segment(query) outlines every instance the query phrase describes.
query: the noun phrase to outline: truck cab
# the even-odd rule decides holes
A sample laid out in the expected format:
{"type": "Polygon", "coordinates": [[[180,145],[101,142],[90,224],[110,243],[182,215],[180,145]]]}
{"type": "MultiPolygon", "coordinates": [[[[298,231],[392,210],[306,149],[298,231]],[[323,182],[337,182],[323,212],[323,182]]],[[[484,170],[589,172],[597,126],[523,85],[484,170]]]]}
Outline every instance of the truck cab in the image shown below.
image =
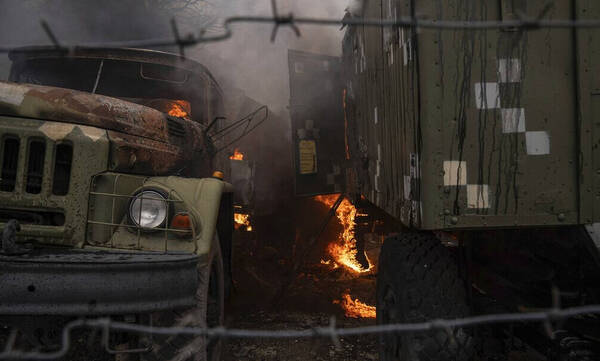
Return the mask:
{"type": "MultiPolygon", "coordinates": [[[[219,144],[211,139],[210,132],[219,128],[223,110],[223,94],[218,84],[207,69],[198,63],[174,54],[139,49],[45,48],[25,48],[12,51],[9,56],[12,62],[9,82],[0,82],[0,226],[3,230],[3,246],[0,256],[0,323],[13,327],[23,319],[36,320],[36,327],[51,335],[48,317],[116,316],[147,323],[154,315],[183,310],[194,315],[195,325],[219,326],[223,319],[223,299],[230,269],[230,254],[233,225],[233,187],[222,179],[228,161],[217,156],[219,144]],[[208,297],[216,301],[209,305],[208,297]]],[[[143,355],[174,354],[179,352],[155,338],[138,349],[143,355]]],[[[218,357],[218,346],[205,346],[207,357],[218,357]]],[[[25,328],[19,328],[26,339],[34,339],[25,328]]]]}

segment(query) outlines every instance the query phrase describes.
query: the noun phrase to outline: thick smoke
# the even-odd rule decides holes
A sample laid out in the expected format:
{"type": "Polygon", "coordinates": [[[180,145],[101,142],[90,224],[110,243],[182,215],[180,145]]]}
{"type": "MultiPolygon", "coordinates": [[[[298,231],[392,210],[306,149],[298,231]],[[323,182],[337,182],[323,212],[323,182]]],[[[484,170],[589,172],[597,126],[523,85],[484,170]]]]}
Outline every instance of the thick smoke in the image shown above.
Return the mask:
{"type": "MultiPolygon", "coordinates": [[[[200,28],[205,28],[214,33],[222,30],[216,25],[228,16],[247,14],[252,15],[271,15],[271,2],[267,0],[144,0],[0,0],[0,44],[7,45],[51,44],[40,25],[41,18],[47,21],[60,41],[71,44],[75,43],[141,39],[171,36],[169,21],[172,16],[178,19],[182,32],[192,31],[197,33],[200,28]]],[[[234,26],[234,37],[224,42],[198,46],[188,51],[187,55],[205,63],[221,82],[243,90],[255,99],[275,109],[282,109],[288,104],[287,63],[287,49],[291,48],[333,55],[339,55],[342,33],[335,27],[301,26],[302,35],[299,39],[288,27],[281,28],[274,43],[269,42],[273,25],[257,24],[242,24],[234,26]]],[[[349,0],[302,0],[298,1],[278,0],[278,7],[281,14],[292,12],[297,16],[342,18],[349,0]]],[[[0,80],[7,78],[9,64],[5,54],[0,54],[0,80]]]]}
{"type": "MultiPolygon", "coordinates": [[[[272,24],[235,24],[233,37],[225,42],[205,45],[193,52],[194,56],[200,58],[224,82],[243,90],[250,96],[276,110],[282,110],[287,106],[289,94],[287,54],[288,48],[330,55],[339,55],[341,51],[341,41],[343,33],[337,27],[301,26],[301,37],[297,37],[289,27],[282,27],[278,32],[276,41],[271,43],[272,24]]],[[[292,12],[298,17],[329,17],[339,19],[343,17],[348,0],[303,0],[299,1],[279,0],[278,9],[281,14],[292,12]]],[[[271,15],[271,2],[267,0],[239,0],[229,2],[219,10],[219,15],[223,17],[242,14],[262,15],[267,16],[271,15]]]]}
{"type": "MultiPolygon", "coordinates": [[[[161,0],[144,1],[132,0],[106,0],[102,1],[90,0],[0,0],[0,45],[21,46],[35,44],[50,44],[50,40],[40,25],[41,20],[46,21],[59,41],[68,44],[117,40],[130,40],[164,36],[169,30],[169,9],[160,6],[161,0]]],[[[8,62],[6,54],[0,54],[0,79],[6,79],[8,71],[8,62]]]]}

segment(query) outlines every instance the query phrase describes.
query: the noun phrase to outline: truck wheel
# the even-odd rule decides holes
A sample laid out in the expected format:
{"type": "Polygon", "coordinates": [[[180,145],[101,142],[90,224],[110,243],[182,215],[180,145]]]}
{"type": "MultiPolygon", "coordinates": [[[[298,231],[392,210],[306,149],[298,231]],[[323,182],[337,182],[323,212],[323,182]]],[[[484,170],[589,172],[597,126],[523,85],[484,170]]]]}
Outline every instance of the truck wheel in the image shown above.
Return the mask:
{"type": "Polygon", "coordinates": [[[598,355],[595,351],[593,343],[565,330],[554,331],[554,339],[552,348],[548,359],[551,361],[587,361],[598,360],[598,355]]]}
{"type": "MultiPolygon", "coordinates": [[[[209,329],[224,325],[224,271],[219,242],[215,235],[209,258],[209,266],[198,270],[200,285],[196,293],[196,306],[189,309],[163,312],[152,315],[152,325],[159,327],[202,327],[206,325],[209,329]]],[[[222,342],[218,339],[210,340],[200,336],[173,336],[163,337],[154,335],[151,342],[152,348],[151,352],[142,355],[141,360],[146,361],[170,360],[177,361],[216,361],[220,360],[222,342]]]]}
{"type": "MultiPolygon", "coordinates": [[[[412,323],[444,318],[445,319],[460,318],[469,315],[463,282],[459,279],[457,265],[451,254],[431,232],[407,232],[397,236],[386,238],[381,250],[377,283],[377,324],[412,323]]],[[[432,331],[425,333],[380,334],[379,343],[381,361],[400,360],[406,361],[421,360],[435,361],[460,360],[471,360],[474,350],[472,337],[465,329],[460,328],[447,331],[432,331]]]]}

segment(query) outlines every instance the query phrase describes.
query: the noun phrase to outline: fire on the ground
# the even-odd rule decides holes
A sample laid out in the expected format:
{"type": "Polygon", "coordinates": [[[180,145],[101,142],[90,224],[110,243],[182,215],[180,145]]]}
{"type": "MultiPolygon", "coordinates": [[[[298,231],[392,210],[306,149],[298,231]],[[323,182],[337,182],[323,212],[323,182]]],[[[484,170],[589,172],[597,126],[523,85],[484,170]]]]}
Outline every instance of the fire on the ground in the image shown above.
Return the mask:
{"type": "Polygon", "coordinates": [[[376,307],[368,305],[356,299],[353,300],[349,293],[349,290],[345,290],[347,291],[342,295],[342,299],[333,301],[334,304],[340,304],[343,309],[344,309],[346,317],[355,318],[376,318],[376,307]]]}

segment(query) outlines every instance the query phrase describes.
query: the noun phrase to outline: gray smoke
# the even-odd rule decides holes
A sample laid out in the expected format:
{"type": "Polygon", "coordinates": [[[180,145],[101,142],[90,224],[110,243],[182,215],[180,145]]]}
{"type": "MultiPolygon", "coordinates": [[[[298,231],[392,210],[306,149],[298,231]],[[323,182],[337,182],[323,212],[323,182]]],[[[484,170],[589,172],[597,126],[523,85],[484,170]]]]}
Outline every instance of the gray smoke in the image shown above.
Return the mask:
{"type": "MultiPolygon", "coordinates": [[[[269,105],[274,110],[283,110],[287,106],[289,94],[287,54],[288,49],[300,50],[330,55],[341,55],[341,42],[343,34],[338,27],[300,26],[301,37],[297,37],[289,27],[282,27],[278,32],[276,40],[273,44],[270,39],[273,25],[252,23],[250,24],[238,24],[233,27],[233,37],[225,42],[205,45],[194,50],[190,54],[205,63],[222,82],[243,90],[250,96],[262,103],[269,105]]],[[[343,18],[347,0],[302,0],[298,1],[278,0],[278,8],[280,15],[292,12],[298,17],[343,18]]],[[[266,16],[271,16],[271,0],[232,0],[218,8],[220,17],[244,14],[266,16]]]]}
{"type": "MultiPolygon", "coordinates": [[[[0,45],[51,44],[40,25],[40,19],[46,20],[59,40],[68,44],[117,40],[130,40],[172,36],[169,20],[175,16],[183,33],[190,32],[197,33],[202,28],[213,34],[222,30],[219,24],[227,16],[242,15],[271,15],[271,0],[102,0],[0,0],[0,45]]],[[[224,42],[197,46],[187,51],[187,56],[205,63],[218,79],[227,85],[241,89],[250,96],[274,109],[284,109],[288,102],[287,48],[334,55],[340,55],[342,33],[337,27],[301,26],[302,37],[298,38],[289,28],[282,26],[274,43],[269,42],[273,25],[259,24],[241,24],[234,27],[234,37],[224,42]]],[[[281,14],[292,12],[297,16],[342,18],[349,0],[278,0],[278,7],[281,14]]],[[[0,79],[7,79],[9,63],[5,54],[0,54],[0,79]]]]}

